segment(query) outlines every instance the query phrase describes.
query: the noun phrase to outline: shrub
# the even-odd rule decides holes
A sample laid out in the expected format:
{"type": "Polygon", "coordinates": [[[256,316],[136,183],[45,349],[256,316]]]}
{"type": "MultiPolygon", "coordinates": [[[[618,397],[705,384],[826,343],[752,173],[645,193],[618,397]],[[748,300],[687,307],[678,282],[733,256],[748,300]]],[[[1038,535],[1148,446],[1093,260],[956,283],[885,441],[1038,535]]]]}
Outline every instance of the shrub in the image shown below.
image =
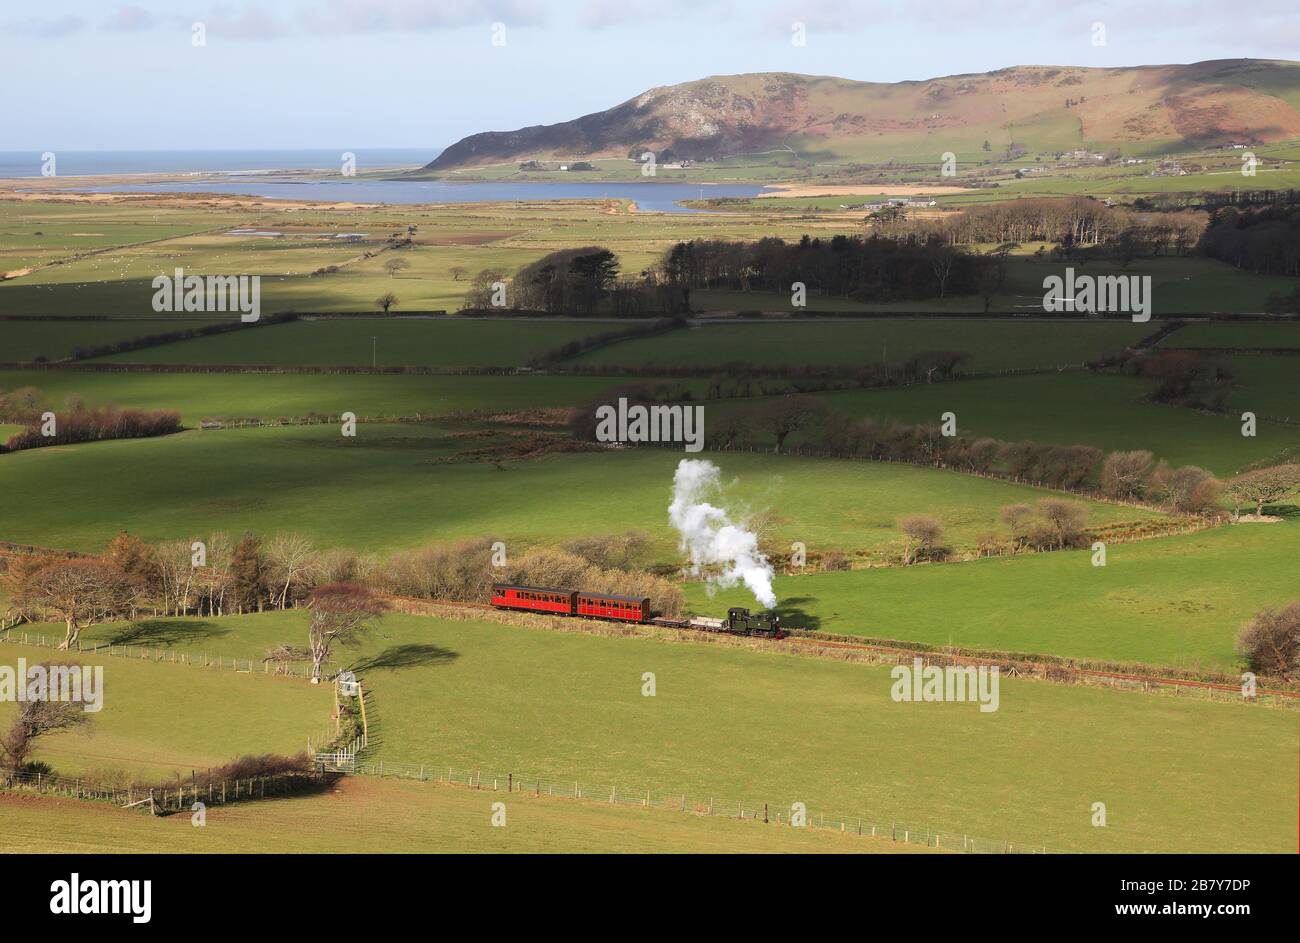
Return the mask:
{"type": "Polygon", "coordinates": [[[1223,486],[1210,472],[1195,466],[1171,467],[1162,462],[1151,475],[1150,494],[1169,509],[1182,513],[1203,514],[1219,509],[1219,496],[1223,486]]]}
{"type": "Polygon", "coordinates": [[[1111,452],[1106,458],[1102,466],[1100,483],[1102,492],[1109,497],[1124,500],[1134,500],[1142,497],[1146,490],[1154,465],[1154,457],[1151,452],[1144,450],[1111,452]]]}
{"type": "Polygon", "coordinates": [[[902,563],[907,565],[924,560],[940,559],[946,554],[946,550],[942,545],[944,530],[941,521],[932,515],[916,514],[900,518],[898,523],[903,536],[902,545],[902,563]]]}
{"type": "Polygon", "coordinates": [[[1279,610],[1263,610],[1241,629],[1237,639],[1237,650],[1252,671],[1290,679],[1300,672],[1300,602],[1293,602],[1279,610]]]}

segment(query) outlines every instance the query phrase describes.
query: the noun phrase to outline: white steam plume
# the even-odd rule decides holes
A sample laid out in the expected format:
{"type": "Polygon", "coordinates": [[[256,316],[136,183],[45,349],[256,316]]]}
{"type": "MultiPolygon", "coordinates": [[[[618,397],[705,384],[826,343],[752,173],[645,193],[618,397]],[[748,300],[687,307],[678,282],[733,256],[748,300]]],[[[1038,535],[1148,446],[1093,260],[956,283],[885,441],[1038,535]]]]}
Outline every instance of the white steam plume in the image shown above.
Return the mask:
{"type": "Polygon", "coordinates": [[[680,549],[689,554],[692,575],[705,574],[712,591],[714,587],[730,588],[742,582],[765,608],[774,608],[778,602],[772,587],[773,569],[759,549],[757,535],[732,522],[726,510],[708,503],[705,496],[720,489],[720,469],[710,461],[685,459],[678,464],[674,477],[673,496],[668,510],[670,521],[680,534],[680,549]]]}

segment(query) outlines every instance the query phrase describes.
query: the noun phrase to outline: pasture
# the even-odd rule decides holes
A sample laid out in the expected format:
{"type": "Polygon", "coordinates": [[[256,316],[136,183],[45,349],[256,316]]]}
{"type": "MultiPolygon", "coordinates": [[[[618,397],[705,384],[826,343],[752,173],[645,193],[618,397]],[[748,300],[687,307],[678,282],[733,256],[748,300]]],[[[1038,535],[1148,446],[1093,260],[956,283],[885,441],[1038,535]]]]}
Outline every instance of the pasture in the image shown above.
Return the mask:
{"type": "MultiPolygon", "coordinates": [[[[1295,715],[1290,711],[1002,678],[998,711],[983,714],[974,703],[901,703],[891,700],[889,668],[697,643],[608,638],[497,624],[391,615],[357,648],[337,651],[336,664],[357,666],[373,696],[373,760],[418,767],[421,763],[611,785],[630,793],[644,790],[782,807],[803,800],[812,814],[847,815],[1032,843],[1068,851],[1288,851],[1293,843],[1297,811],[1295,715]],[[1105,830],[1090,826],[1090,804],[1106,801],[1111,822],[1105,830]],[[656,674],[656,697],[642,696],[643,672],[656,674]]],[[[289,612],[196,621],[184,646],[252,655],[305,634],[305,614],[289,612]]]]}
{"type": "Polygon", "coordinates": [[[543,353],[587,336],[632,327],[635,322],[588,319],[574,321],[435,319],[336,319],[332,318],[273,325],[167,344],[104,357],[109,362],[286,365],[400,366],[404,365],[520,367],[543,353]]]}
{"type": "Polygon", "coordinates": [[[766,365],[867,365],[900,362],[925,351],[961,351],[971,358],[960,367],[965,371],[994,371],[1014,368],[1076,365],[1122,350],[1152,332],[1152,326],[1123,321],[1022,321],[934,318],[805,323],[800,321],[693,324],[691,329],[613,344],[579,357],[577,362],[625,365],[681,365],[704,366],[738,362],[766,365]]]}
{"type": "Polygon", "coordinates": [[[230,418],[273,419],[354,412],[358,417],[433,417],[466,412],[512,410],[536,407],[565,407],[589,400],[620,381],[602,377],[385,375],[365,373],[343,374],[300,374],[132,372],[112,373],[70,369],[0,371],[0,390],[36,386],[53,406],[61,406],[69,395],[78,395],[89,405],[113,404],[125,408],[178,410],[185,425],[195,426],[203,419],[230,418]]]}
{"type": "MultiPolygon", "coordinates": [[[[96,551],[123,528],[149,541],[187,539],[214,531],[299,531],[323,545],[383,552],[462,536],[491,537],[520,545],[555,542],[586,534],[642,529],[651,535],[657,560],[668,564],[678,560],[667,514],[674,469],[686,453],[661,449],[610,450],[501,462],[451,460],[467,443],[440,427],[360,425],[356,438],[343,438],[335,426],[185,432],[167,437],[37,449],[0,456],[0,468],[10,489],[30,497],[5,515],[6,540],[96,551]],[[147,469],[148,488],[140,487],[141,469],[147,469]]],[[[772,521],[772,538],[783,547],[798,539],[812,549],[877,550],[897,539],[896,516],[918,512],[935,513],[946,522],[949,540],[960,546],[997,527],[1001,507],[1047,496],[1043,490],[928,468],[834,459],[804,459],[760,453],[709,454],[721,466],[724,481],[735,481],[727,496],[738,517],[765,511],[772,521]]],[[[1091,525],[1151,518],[1151,512],[1086,501],[1091,525]]]]}
{"type": "Polygon", "coordinates": [[[71,356],[79,348],[87,348],[170,331],[192,329],[212,322],[201,319],[176,320],[155,317],[129,320],[81,321],[56,320],[36,321],[0,321],[0,362],[12,362],[62,359],[71,356]]]}
{"type": "MultiPolygon", "coordinates": [[[[1027,440],[1061,445],[1084,444],[1105,450],[1145,449],[1174,465],[1195,464],[1221,475],[1231,475],[1242,467],[1300,444],[1296,429],[1261,421],[1254,438],[1241,436],[1241,422],[1233,416],[1202,413],[1149,401],[1150,384],[1137,378],[1079,372],[1056,373],[913,385],[907,387],[820,394],[830,407],[847,415],[897,419],[904,422],[937,424],[943,412],[955,412],[960,435],[988,436],[1009,441],[1027,440]]],[[[1270,408],[1257,407],[1262,415],[1288,408],[1283,371],[1260,375],[1258,382],[1267,396],[1248,396],[1249,386],[1232,394],[1233,401],[1254,400],[1270,408]]],[[[1291,365],[1288,358],[1251,358],[1252,363],[1263,360],[1291,365]]]]}
{"type": "Polygon", "coordinates": [[[1300,349],[1300,322],[1294,321],[1277,322],[1257,321],[1202,321],[1187,324],[1162,340],[1160,347],[1258,349],[1285,348],[1300,349]]]}
{"type": "MultiPolygon", "coordinates": [[[[1289,420],[1294,423],[1300,422],[1300,385],[1296,382],[1300,373],[1300,358],[1287,355],[1236,355],[1224,359],[1237,382],[1229,397],[1229,406],[1233,412],[1249,410],[1260,416],[1269,416],[1289,420]]],[[[1287,443],[1293,447],[1300,444],[1300,430],[1291,425],[1288,429],[1287,443]]]]}
{"type": "MultiPolygon", "coordinates": [[[[332,724],[333,700],[331,690],[297,679],[102,655],[66,653],[49,648],[0,643],[0,663],[16,667],[19,657],[31,665],[43,662],[74,662],[88,666],[103,666],[103,707],[93,718],[88,729],[56,733],[38,740],[32,759],[49,763],[57,774],[95,779],[99,771],[122,770],[141,780],[159,780],[225,764],[242,755],[273,752],[293,755],[306,749],[307,738],[323,733],[332,724]]],[[[6,729],[18,710],[14,703],[0,702],[0,728],[6,729]]],[[[61,637],[62,626],[32,629],[61,637]]]]}
{"type": "Polygon", "coordinates": [[[193,828],[189,814],[158,818],[117,810],[105,804],[0,792],[0,815],[7,826],[0,834],[0,853],[220,853],[224,854],[471,853],[740,853],[899,854],[927,852],[921,846],[822,831],[589,802],[577,802],[396,780],[353,777],[338,781],[324,794],[209,808],[205,828],[193,828]],[[490,826],[491,805],[498,800],[506,802],[506,827],[490,826]]]}
{"type": "MultiPolygon", "coordinates": [[[[967,703],[895,703],[888,668],[781,653],[762,644],[609,637],[495,623],[390,615],[356,648],[338,648],[331,668],[356,667],[373,696],[371,762],[438,765],[788,807],[1048,846],[1057,851],[1280,852],[1293,850],[1297,824],[1295,713],[1269,707],[1005,678],[994,714],[967,703]],[[1090,826],[1091,803],[1107,803],[1109,827],[1090,826]],[[641,696],[644,672],[656,674],[657,695],[641,696]]],[[[165,437],[45,448],[0,456],[0,540],[96,552],[124,529],[150,542],[294,531],[325,547],[377,554],[463,537],[504,539],[511,554],[583,536],[645,530],[652,562],[674,567],[682,555],[666,516],[674,468],[686,456],[720,464],[728,509],[781,555],[797,540],[815,554],[840,549],[874,562],[898,541],[900,515],[933,513],[958,551],[1005,529],[998,512],[1053,492],[931,468],[763,453],[574,448],[535,431],[456,415],[577,405],[627,381],[621,377],[110,372],[33,367],[0,372],[0,391],[34,385],[57,412],[69,401],[180,411],[184,422],[353,412],[362,417],[422,416],[423,424],[361,423],[353,439],[332,425],[188,431],[165,437]]],[[[852,215],[792,215],[789,198],[717,214],[641,214],[620,200],[384,207],[180,197],[0,203],[0,305],[6,313],[152,318],[150,278],[161,272],[261,274],[264,311],[372,311],[381,292],[398,294],[396,313],[456,309],[479,271],[507,273],[561,247],[609,246],[627,275],[650,267],[675,240],[824,237],[863,230],[852,215]]],[[[1021,246],[991,307],[1024,319],[983,319],[984,299],[951,297],[936,303],[809,298],[809,307],[848,312],[940,311],[960,318],[719,322],[592,351],[577,362],[590,365],[874,364],[936,349],[968,352],[967,371],[1049,366],[1051,373],[823,394],[839,414],[932,423],[951,410],[962,435],[1149,451],[1172,464],[1198,464],[1220,475],[1300,449],[1295,427],[1263,421],[1255,438],[1240,435],[1239,410],[1300,419],[1292,357],[1230,356],[1238,381],[1225,416],[1153,404],[1147,381],[1065,368],[1136,343],[1160,325],[1041,318],[1042,279],[1066,266],[1021,246]]],[[[1105,568],[1085,550],[777,578],[776,589],[787,624],[846,634],[1225,672],[1240,670],[1233,638],[1254,612],[1293,600],[1300,523],[1289,519],[1109,547],[1105,568]]],[[[207,830],[72,801],[0,794],[1,848],[52,851],[899,851],[889,843],[643,809],[514,796],[506,830],[487,826],[492,792],[352,777],[322,795],[211,810],[207,830]]],[[[35,755],[65,774],[183,775],[251,752],[297,752],[330,725],[331,691],[298,680],[86,654],[77,659],[106,666],[106,703],[89,738],[65,733],[42,742],[35,755]]],[[[292,366],[519,366],[543,351],[614,326],[601,321],[390,319],[302,320],[112,355],[115,363],[292,366]]],[[[307,642],[306,611],[144,620],[89,629],[86,639],[259,660],[272,646],[307,642]]],[[[1084,274],[1152,274],[1156,315],[1256,310],[1291,281],[1251,276],[1204,258],[1162,258],[1081,265],[1084,274]]],[[[79,347],[157,331],[165,321],[0,322],[0,361],[65,357],[79,347]]],[[[1288,347],[1290,324],[1220,323],[1185,326],[1167,346],[1288,347]]],[[[953,199],[1003,199],[1020,192],[1121,192],[1133,175],[1101,173],[1031,181],[953,199]]],[[[785,310],[789,296],[697,290],[697,311],[785,310]]],[[[1162,517],[1154,512],[1080,499],[1092,528],[1162,517]]],[[[750,595],[686,583],[689,606],[714,617],[750,595]]],[[[1,644],[0,660],[49,660],[55,651],[1,644]]],[[[721,414],[757,400],[706,401],[704,434],[721,414]]],[[[791,173],[779,158],[760,172],[791,173]]],[[[707,175],[738,172],[719,161],[707,175]]]]}
{"type": "MultiPolygon", "coordinates": [[[[1193,534],[1108,546],[1106,567],[1093,567],[1091,549],[990,558],[969,562],[778,577],[774,586],[787,623],[837,633],[965,647],[1232,672],[1241,668],[1234,644],[1238,630],[1261,609],[1278,607],[1298,598],[1294,564],[1300,549],[1300,523],[1241,524],[1193,534]]],[[[713,614],[731,605],[754,605],[748,592],[729,590],[710,598],[703,583],[687,585],[688,604],[697,611],[713,614]]]]}

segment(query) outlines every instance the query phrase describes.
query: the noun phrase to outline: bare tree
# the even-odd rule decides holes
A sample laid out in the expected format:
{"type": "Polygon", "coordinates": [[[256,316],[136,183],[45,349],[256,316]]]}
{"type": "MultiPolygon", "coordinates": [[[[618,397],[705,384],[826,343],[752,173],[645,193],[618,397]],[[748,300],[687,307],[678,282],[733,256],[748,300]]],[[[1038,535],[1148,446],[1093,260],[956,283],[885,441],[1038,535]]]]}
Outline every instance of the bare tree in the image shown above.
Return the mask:
{"type": "Polygon", "coordinates": [[[1136,450],[1111,452],[1104,461],[1101,474],[1101,483],[1103,491],[1107,496],[1128,500],[1138,498],[1143,494],[1151,475],[1154,464],[1154,456],[1150,451],[1136,450]]]}
{"type": "Polygon", "coordinates": [[[228,535],[222,532],[215,532],[209,536],[207,547],[207,565],[202,575],[205,591],[207,595],[209,614],[224,615],[225,594],[232,582],[233,543],[228,535]]]}
{"type": "Polygon", "coordinates": [[[399,299],[393,292],[386,292],[377,298],[375,301],[376,306],[380,308],[385,314],[389,313],[390,308],[396,305],[399,299]]]}
{"type": "Polygon", "coordinates": [[[776,441],[776,451],[780,452],[790,434],[809,425],[826,413],[826,407],[820,400],[805,396],[781,396],[757,408],[753,418],[755,425],[772,434],[776,441]]]}
{"type": "Polygon", "coordinates": [[[467,269],[463,266],[459,265],[455,265],[449,269],[449,273],[452,275],[453,281],[460,281],[467,273],[467,269]]]}
{"type": "Polygon", "coordinates": [[[1081,536],[1087,519],[1087,507],[1081,503],[1062,499],[1048,498],[1038,502],[1038,513],[1049,527],[1054,537],[1054,542],[1057,547],[1062,549],[1077,543],[1081,536]]]}
{"type": "Polygon", "coordinates": [[[1234,501],[1238,509],[1242,503],[1255,504],[1257,515],[1263,516],[1263,506],[1300,493],[1300,465],[1288,464],[1246,472],[1232,479],[1227,484],[1225,491],[1234,501]]]}
{"type": "Polygon", "coordinates": [[[944,530],[941,520],[931,515],[915,514],[900,518],[898,523],[903,536],[903,564],[908,565],[921,560],[935,557],[940,554],[944,530]]]}
{"type": "Polygon", "coordinates": [[[24,586],[22,603],[38,611],[48,613],[64,621],[66,628],[65,639],[59,648],[66,650],[75,646],[82,631],[93,625],[121,617],[129,610],[134,595],[131,583],[121,571],[109,564],[92,558],[52,560],[31,575],[24,586]]]}
{"type": "Polygon", "coordinates": [[[311,580],[318,569],[319,555],[309,539],[299,534],[291,533],[279,533],[268,544],[265,551],[270,579],[279,589],[277,596],[279,608],[286,608],[291,598],[291,592],[311,580]]]}
{"type": "Polygon", "coordinates": [[[328,660],[335,644],[351,645],[370,628],[372,622],[382,617],[387,608],[386,603],[367,588],[358,584],[341,582],[322,585],[315,588],[310,595],[308,605],[310,610],[309,649],[312,665],[311,682],[320,683],[324,663],[328,660]]]}
{"type": "Polygon", "coordinates": [[[157,545],[156,557],[161,579],[164,610],[169,615],[184,615],[191,609],[196,582],[199,575],[193,564],[191,541],[178,541],[157,545]]]}
{"type": "MultiPolygon", "coordinates": [[[[40,737],[56,732],[86,726],[91,719],[81,703],[43,699],[23,700],[17,716],[8,731],[0,740],[0,752],[6,769],[15,775],[21,772],[40,737]]],[[[45,663],[40,666],[50,673],[52,668],[69,667],[54,663],[45,663]]]]}
{"type": "Polygon", "coordinates": [[[399,257],[394,257],[385,262],[384,268],[390,278],[394,277],[399,273],[409,268],[410,264],[409,260],[399,257]]]}
{"type": "Polygon", "coordinates": [[[1172,509],[1182,513],[1203,514],[1217,509],[1222,485],[1210,472],[1195,466],[1185,466],[1174,468],[1162,463],[1152,473],[1150,490],[1157,499],[1172,509]]]}

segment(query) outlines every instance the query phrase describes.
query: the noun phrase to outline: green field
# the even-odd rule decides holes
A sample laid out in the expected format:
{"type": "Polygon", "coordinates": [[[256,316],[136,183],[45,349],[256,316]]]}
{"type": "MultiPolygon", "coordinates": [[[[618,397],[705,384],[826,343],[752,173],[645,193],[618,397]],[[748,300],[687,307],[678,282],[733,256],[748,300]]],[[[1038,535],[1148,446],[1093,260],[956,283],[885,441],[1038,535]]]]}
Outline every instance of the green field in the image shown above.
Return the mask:
{"type": "Polygon", "coordinates": [[[407,365],[522,367],[532,358],[582,337],[633,326],[625,321],[580,320],[570,321],[399,319],[306,320],[184,341],[108,356],[105,361],[145,363],[255,364],[388,366],[407,365]]]}
{"type": "MultiPolygon", "coordinates": [[[[1300,523],[1269,524],[1242,524],[1196,534],[1109,546],[1105,568],[1091,565],[1092,550],[991,558],[970,562],[778,577],[775,587],[788,624],[832,632],[1002,651],[1035,652],[1090,659],[1133,662],[1231,672],[1240,668],[1234,645],[1238,629],[1258,611],[1300,599],[1294,564],[1300,548],[1300,523]]],[[[712,614],[732,605],[754,605],[747,593],[727,590],[710,599],[701,583],[688,586],[688,603],[696,610],[712,614]]]]}
{"type": "MultiPolygon", "coordinates": [[[[119,769],[145,781],[225,764],[241,755],[274,752],[294,755],[305,749],[307,738],[324,733],[331,724],[333,702],[331,689],[308,685],[304,680],[117,657],[82,655],[18,644],[0,644],[0,660],[13,667],[21,657],[30,665],[51,661],[103,666],[103,709],[93,715],[88,735],[82,731],[61,732],[39,740],[31,759],[48,762],[58,774],[94,778],[95,771],[119,769]]],[[[0,703],[0,724],[6,729],[17,710],[15,703],[0,703]]]]}
{"type": "Polygon", "coordinates": [[[494,411],[541,407],[571,406],[590,399],[620,381],[601,377],[390,375],[370,374],[146,373],[107,373],[65,369],[0,371],[0,390],[29,386],[39,388],[51,404],[59,407],[70,394],[82,397],[88,405],[112,404],[126,408],[178,410],[185,425],[195,426],[203,419],[232,417],[270,419],[311,415],[336,415],[348,410],[360,417],[439,416],[468,411],[494,411]]]}
{"type": "MultiPolygon", "coordinates": [[[[1148,402],[1148,383],[1131,377],[1073,372],[916,385],[910,387],[822,394],[827,405],[853,416],[891,417],[905,422],[937,424],[943,412],[955,412],[960,435],[993,437],[1009,441],[1028,440],[1062,445],[1087,444],[1108,451],[1118,449],[1146,449],[1174,465],[1197,464],[1221,475],[1230,475],[1242,467],[1300,444],[1298,430],[1276,424],[1260,423],[1255,438],[1242,437],[1238,419],[1148,402]]],[[[1290,393],[1281,372],[1269,375],[1268,396],[1257,399],[1271,408],[1258,410],[1273,415],[1286,408],[1290,393]]],[[[1250,358],[1255,361],[1291,363],[1287,358],[1250,358]]],[[[1232,401],[1244,401],[1245,391],[1236,391],[1232,401]]],[[[735,408],[728,403],[715,408],[735,408]]]]}
{"type": "MultiPolygon", "coordinates": [[[[644,368],[898,363],[922,351],[961,350],[966,371],[1047,370],[1036,374],[819,394],[843,422],[852,416],[935,424],[952,411],[962,437],[1143,450],[1223,476],[1300,453],[1300,426],[1264,421],[1255,437],[1242,437],[1239,413],[1300,420],[1299,358],[1249,354],[1221,357],[1237,380],[1223,415],[1154,404],[1151,381],[1075,367],[1139,342],[1161,317],[1262,308],[1296,280],[1255,276],[1203,257],[1134,259],[1129,265],[1051,259],[1036,243],[1017,246],[990,310],[1021,316],[983,318],[985,300],[974,295],[933,301],[808,297],[808,309],[891,317],[727,319],[722,312],[789,310],[781,293],[694,290],[692,328],[605,346],[572,365],[637,368],[629,376],[275,373],[276,367],[513,367],[571,341],[633,323],[583,319],[501,320],[415,317],[417,312],[454,311],[481,270],[507,274],[557,249],[603,245],[616,253],[625,277],[652,266],[678,240],[814,239],[863,232],[860,215],[834,212],[846,196],[722,206],[725,212],[637,213],[625,200],[402,206],[280,204],[207,195],[45,201],[0,198],[0,311],[58,321],[0,321],[0,362],[65,358],[77,349],[204,322],[157,319],[151,278],[182,266],[189,273],[263,276],[262,312],[297,310],[301,320],[166,344],[104,358],[115,363],[0,370],[0,392],[37,387],[57,413],[78,397],[91,406],[178,410],[187,431],[159,438],[106,441],[0,455],[0,541],[99,552],[124,529],[149,542],[202,539],[213,533],[308,536],[319,547],[375,556],[465,537],[504,540],[511,555],[579,537],[645,531],[645,560],[672,574],[683,561],[667,515],[674,470],[683,458],[707,458],[721,467],[727,509],[760,531],[763,547],[783,558],[797,541],[812,557],[846,551],[860,569],[780,577],[775,581],[785,625],[862,636],[1222,673],[1244,670],[1233,641],[1241,625],[1262,609],[1299,599],[1300,523],[1288,498],[1277,524],[1246,524],[1108,547],[1105,567],[1092,566],[1090,549],[891,568],[901,516],[926,512],[940,519],[950,548],[970,551],[983,537],[1008,533],[999,512],[1057,493],[948,470],[787,454],[585,447],[564,437],[565,429],[524,427],[462,414],[579,406],[616,387],[655,382],[644,368]],[[1152,275],[1155,316],[1150,323],[1042,318],[1043,279],[1072,264],[1083,274],[1152,275]],[[205,420],[351,413],[367,421],[354,439],[334,425],[196,429],[205,420]],[[380,294],[399,296],[394,317],[315,319],[310,313],[373,311],[380,294]],[[195,372],[145,372],[147,364],[195,364],[195,372]],[[268,372],[201,372],[257,365],[268,372]]],[[[476,771],[785,811],[796,800],[810,812],[1084,852],[1292,852],[1298,823],[1296,713],[1269,706],[1002,677],[1000,708],[982,714],[973,703],[895,703],[888,668],[792,654],[755,640],[631,637],[391,614],[357,647],[336,649],[330,668],[356,667],[371,696],[366,760],[476,771]],[[1090,826],[1092,802],[1105,802],[1106,829],[1090,826]],[[644,672],[654,672],[658,695],[641,695],[644,672]]],[[[25,851],[900,851],[915,847],[630,806],[512,795],[507,829],[490,828],[488,809],[501,793],[372,777],[348,777],[323,794],[210,810],[207,829],[101,805],[0,792],[0,849],[25,851]]],[[[35,752],[62,774],[167,778],[261,752],[297,753],[331,726],[332,691],[300,680],[111,656],[77,658],[105,665],[106,704],[91,735],[58,734],[35,752]]],[[[942,199],[949,207],[1022,195],[1167,192],[1194,185],[1221,189],[1235,155],[1208,152],[1196,158],[1213,171],[1192,177],[1146,177],[1147,168],[1091,167],[1032,161],[1036,148],[1080,132],[1071,113],[1015,126],[1015,139],[1032,149],[1018,167],[1047,166],[1049,171],[1012,182],[1010,167],[980,152],[984,132],[954,140],[962,163],[1001,184],[942,199]]],[[[150,618],[86,630],[86,640],[258,660],[276,645],[307,642],[304,609],[214,618],[150,618]]],[[[1165,347],[1300,348],[1300,325],[1266,322],[1192,322],[1164,340],[1165,347]]],[[[793,151],[711,162],[664,178],[842,180],[842,166],[801,162],[793,151]]],[[[1165,514],[1083,499],[1090,529],[1166,518],[1165,514]]],[[[933,175],[933,156],[855,173],[863,188],[933,175]]],[[[764,398],[702,400],[709,380],[683,381],[704,407],[705,441],[729,410],[764,405],[764,398]]],[[[755,605],[735,589],[710,596],[699,582],[683,583],[689,609],[717,617],[728,605],[755,605]]],[[[915,132],[885,131],[841,159],[912,153],[915,132]]],[[[48,660],[58,653],[0,643],[0,660],[48,660]]],[[[627,179],[636,162],[611,160],[592,179],[627,179]]],[[[518,167],[478,168],[466,175],[516,179],[518,167]]],[[[0,704],[0,733],[15,705],[0,704]]]]}
{"type": "MultiPolygon", "coordinates": [[[[463,536],[488,536],[526,544],[641,528],[650,533],[661,561],[677,561],[667,513],[674,469],[685,453],[654,449],[564,455],[501,465],[442,461],[461,444],[434,427],[361,425],[355,439],[344,439],[333,426],[188,432],[162,438],[36,449],[0,457],[7,488],[29,497],[5,516],[5,539],[88,551],[101,548],[123,528],[150,541],[186,538],[215,531],[271,533],[281,529],[299,531],[326,545],[363,550],[388,550],[463,536]],[[112,514],[87,513],[92,506],[112,508],[112,514]],[[147,469],[148,488],[140,487],[141,469],[147,469]]],[[[738,480],[730,495],[738,513],[768,511],[776,515],[775,539],[784,546],[797,539],[814,549],[877,549],[897,539],[896,516],[928,511],[943,517],[951,541],[966,544],[996,525],[1001,506],[1042,498],[1046,491],[939,470],[866,462],[740,453],[711,456],[722,468],[724,480],[738,480]]],[[[1150,518],[1150,512],[1089,502],[1091,524],[1150,518]]]]}
{"type": "Polygon", "coordinates": [[[11,272],[61,259],[102,251],[117,246],[136,245],[198,233],[214,225],[211,217],[198,210],[181,211],[120,203],[111,205],[0,200],[0,273],[11,272]]]}
{"type": "Polygon", "coordinates": [[[0,362],[10,362],[61,359],[70,356],[80,347],[91,347],[170,331],[196,328],[211,322],[200,319],[172,320],[154,317],[132,320],[88,321],[49,320],[45,321],[0,321],[0,362]]]}
{"type": "MultiPolygon", "coordinates": [[[[802,800],[813,814],[858,816],[1076,851],[1289,851],[1297,824],[1295,715],[1288,711],[1003,678],[998,711],[982,714],[973,703],[894,703],[888,668],[700,644],[605,638],[481,622],[390,616],[359,649],[340,651],[337,662],[357,665],[373,697],[374,761],[418,767],[419,763],[611,785],[632,793],[639,790],[783,807],[802,800]],[[1089,825],[1090,803],[1106,802],[1111,823],[1103,830],[1089,825]],[[656,697],[640,694],[645,671],[656,673],[656,697]]],[[[186,647],[255,654],[280,641],[298,641],[306,626],[302,613],[290,612],[200,621],[186,647]]]]}
{"type": "Polygon", "coordinates": [[[1118,352],[1152,332],[1153,326],[1127,322],[1075,321],[1063,323],[1043,320],[1017,322],[975,319],[877,320],[840,323],[805,323],[798,321],[771,323],[702,324],[695,328],[607,346],[579,358],[579,362],[628,365],[716,365],[734,361],[771,365],[833,364],[862,366],[900,362],[921,352],[941,350],[966,352],[971,359],[960,368],[966,371],[993,371],[1019,367],[1053,367],[1092,361],[1105,354],[1118,352]]]}
{"type": "Polygon", "coordinates": [[[0,792],[0,814],[6,825],[0,833],[0,853],[255,853],[640,853],[816,853],[820,854],[927,853],[923,846],[814,829],[796,829],[758,822],[562,800],[384,779],[351,778],[339,781],[323,796],[288,798],[207,809],[205,828],[193,828],[189,814],[160,818],[118,810],[104,804],[0,792]],[[506,802],[507,826],[491,827],[491,805],[498,800],[506,802]]]}
{"type": "Polygon", "coordinates": [[[1213,348],[1250,348],[1254,349],[1285,348],[1300,349],[1300,322],[1293,321],[1277,323],[1257,321],[1205,321],[1188,324],[1162,340],[1161,347],[1213,348]]]}
{"type": "MultiPolygon", "coordinates": [[[[395,312],[454,310],[461,306],[473,275],[486,268],[511,273],[557,248],[599,244],[617,253],[623,271],[634,274],[651,265],[675,240],[686,238],[754,238],[775,234],[794,241],[806,232],[830,235],[854,231],[855,220],[805,222],[768,216],[633,213],[623,201],[611,200],[357,207],[322,205],[287,208],[266,200],[245,208],[221,204],[198,207],[199,198],[154,197],[147,214],[175,230],[143,245],[99,222],[137,211],[124,197],[120,202],[79,206],[84,228],[99,232],[94,255],[82,255],[76,246],[51,243],[38,256],[47,266],[0,283],[0,309],[8,314],[39,315],[93,314],[136,318],[153,316],[151,278],[181,266],[189,274],[245,274],[262,276],[262,313],[285,311],[374,311],[376,297],[390,291],[399,297],[395,312]],[[400,255],[410,266],[393,278],[385,271],[385,262],[400,255]],[[411,235],[410,247],[391,249],[388,240],[411,235]],[[239,228],[279,233],[264,237],[238,233],[239,228]],[[356,240],[337,240],[339,233],[360,233],[356,240]]],[[[49,202],[8,203],[0,199],[0,227],[8,206],[26,234],[46,231],[45,223],[74,213],[68,205],[49,202]]],[[[37,250],[16,250],[13,272],[37,250]]]]}
{"type": "MultiPolygon", "coordinates": [[[[1226,358],[1226,363],[1236,379],[1237,386],[1229,396],[1229,407],[1233,410],[1252,411],[1261,416],[1269,416],[1300,422],[1300,385],[1296,384],[1300,372],[1300,358],[1290,356],[1240,355],[1226,358]]],[[[1294,446],[1300,438],[1300,429],[1288,428],[1288,442],[1294,446]]]]}

